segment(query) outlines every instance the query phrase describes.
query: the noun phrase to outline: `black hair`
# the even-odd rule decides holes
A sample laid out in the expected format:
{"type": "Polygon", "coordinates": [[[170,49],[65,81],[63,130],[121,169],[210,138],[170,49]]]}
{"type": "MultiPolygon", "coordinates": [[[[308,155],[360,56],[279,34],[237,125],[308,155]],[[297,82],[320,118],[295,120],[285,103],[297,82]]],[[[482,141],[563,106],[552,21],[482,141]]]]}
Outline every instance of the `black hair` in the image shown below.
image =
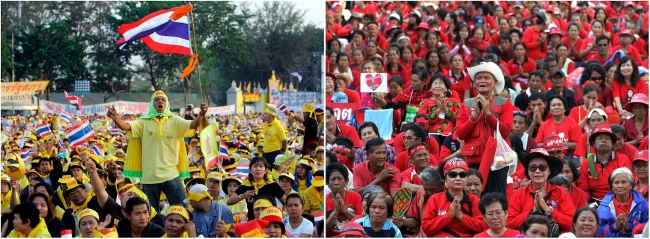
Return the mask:
{"type": "Polygon", "coordinates": [[[331,106],[326,106],[326,111],[330,113],[331,115],[335,115],[335,113],[333,109],[334,108],[329,107],[331,106]]]}
{"type": "Polygon", "coordinates": [[[39,212],[36,206],[30,201],[26,201],[19,204],[14,207],[13,212],[14,216],[20,218],[23,224],[24,224],[28,221],[31,228],[35,228],[40,222],[39,212]]]}
{"type": "Polygon", "coordinates": [[[336,154],[329,150],[328,149],[325,153],[325,157],[328,159],[330,164],[334,163],[338,163],[338,157],[337,159],[336,154]]]}
{"type": "Polygon", "coordinates": [[[572,183],[577,181],[580,176],[580,172],[579,171],[575,165],[576,164],[574,164],[567,160],[562,160],[564,165],[568,165],[573,175],[573,178],[572,183]]]}
{"type": "Polygon", "coordinates": [[[512,37],[510,36],[510,32],[507,34],[501,34],[499,38],[499,42],[503,40],[507,41],[511,43],[512,43],[512,37]]]}
{"type": "Polygon", "coordinates": [[[555,94],[557,95],[553,95],[547,98],[547,102],[548,102],[546,105],[545,112],[550,112],[551,102],[553,99],[557,99],[561,100],[562,103],[565,110],[565,113],[569,111],[567,102],[565,98],[561,95],[559,95],[555,94]]]}
{"type": "Polygon", "coordinates": [[[555,50],[557,50],[561,47],[567,47],[565,48],[569,49],[568,45],[562,42],[561,42],[557,44],[555,48],[555,50]]]}
{"type": "Polygon", "coordinates": [[[44,179],[39,176],[37,176],[28,181],[31,183],[31,181],[35,180],[39,182],[37,183],[46,183],[44,179]]]}
{"type": "MultiPolygon", "coordinates": [[[[428,65],[428,64],[426,60],[422,58],[415,58],[412,63],[412,68],[414,69],[418,68],[417,69],[427,70],[425,69],[428,65]],[[414,67],[419,63],[423,63],[425,66],[425,68],[418,67],[414,67]]],[[[426,71],[427,73],[429,72],[427,71],[426,71]]]]}
{"type": "Polygon", "coordinates": [[[340,52],[340,48],[341,46],[340,42],[339,42],[337,37],[335,37],[331,38],[331,39],[327,41],[327,48],[328,54],[329,56],[331,52],[330,51],[340,52]],[[339,45],[339,51],[334,51],[336,50],[331,49],[331,45],[333,42],[337,42],[339,45]]]}
{"type": "Polygon", "coordinates": [[[583,87],[582,92],[583,96],[590,92],[595,91],[598,93],[601,92],[596,84],[588,84],[583,87]]]}
{"type": "Polygon", "coordinates": [[[501,209],[505,212],[509,211],[508,210],[508,202],[503,193],[497,192],[491,192],[483,195],[480,200],[479,205],[479,209],[484,216],[487,212],[485,211],[486,207],[491,205],[494,203],[498,203],[501,205],[501,209]]]}
{"type": "Polygon", "coordinates": [[[428,78],[428,71],[424,69],[416,68],[415,68],[411,70],[412,75],[417,75],[420,81],[426,82],[428,78]]]}
{"type": "MultiPolygon", "coordinates": [[[[605,18],[603,19],[603,23],[607,22],[607,16],[606,12],[604,8],[602,8],[598,7],[594,9],[594,19],[596,18],[597,14],[599,11],[603,11],[605,18]]],[[[597,19],[595,20],[599,20],[599,21],[601,20],[597,19]]],[[[604,24],[603,26],[605,26],[604,24]]],[[[604,27],[603,28],[604,30],[604,27]]]]}
{"type": "Polygon", "coordinates": [[[580,30],[580,26],[579,28],[578,24],[574,23],[569,23],[571,24],[568,24],[566,32],[567,32],[567,35],[569,30],[572,26],[575,26],[578,30],[579,32],[580,30]]]}
{"type": "Polygon", "coordinates": [[[527,47],[526,47],[525,43],[520,41],[521,42],[518,42],[514,44],[512,49],[514,50],[517,46],[521,46],[525,49],[523,50],[527,50],[527,47]]]}
{"type": "Polygon", "coordinates": [[[460,30],[463,28],[467,28],[468,34],[467,38],[464,40],[466,41],[471,37],[470,32],[470,27],[464,22],[460,22],[456,24],[454,31],[456,34],[454,38],[453,39],[454,42],[460,42],[460,30]]]}
{"type": "Polygon", "coordinates": [[[625,83],[625,79],[621,72],[621,66],[629,61],[632,64],[633,70],[632,74],[630,78],[630,82],[632,86],[636,86],[636,84],[640,77],[638,68],[637,64],[634,59],[628,56],[625,56],[619,60],[619,62],[617,65],[616,71],[614,75],[614,80],[616,80],[621,85],[625,83]]]}
{"type": "Polygon", "coordinates": [[[436,79],[440,79],[443,83],[447,89],[447,91],[445,94],[446,97],[450,97],[451,95],[451,91],[450,93],[449,88],[451,84],[450,80],[448,78],[441,74],[433,74],[427,84],[427,89],[431,89],[431,87],[433,83],[436,79]]]}
{"type": "Polygon", "coordinates": [[[536,93],[532,93],[529,98],[529,101],[534,101],[540,99],[544,102],[548,102],[544,93],[538,92],[534,92],[536,93]]]}
{"type": "Polygon", "coordinates": [[[424,142],[427,138],[428,135],[426,134],[424,130],[420,125],[413,123],[406,123],[402,128],[402,132],[407,132],[405,131],[412,130],[413,132],[415,137],[419,138],[421,142],[424,142]]]}
{"type": "Polygon", "coordinates": [[[604,35],[600,35],[602,36],[598,36],[596,39],[596,43],[597,43],[602,40],[607,40],[608,45],[610,42],[610,41],[609,37],[608,37],[604,35]]]}
{"type": "Polygon", "coordinates": [[[595,221],[598,222],[599,222],[599,217],[596,209],[593,208],[588,206],[586,206],[581,208],[580,208],[575,211],[572,222],[573,222],[573,225],[572,232],[575,233],[575,226],[579,217],[580,214],[586,211],[592,212],[595,217],[595,221]]]}
{"type": "Polygon", "coordinates": [[[509,141],[510,139],[511,146],[519,158],[523,158],[522,156],[524,152],[523,143],[520,137],[514,134],[510,134],[509,137],[509,141]]]}
{"type": "Polygon", "coordinates": [[[436,9],[436,15],[441,19],[445,19],[445,18],[449,12],[448,12],[446,8],[440,8],[440,7],[436,9]]]}
{"type": "MultiPolygon", "coordinates": [[[[393,37],[399,35],[401,33],[407,34],[401,29],[395,29],[395,32],[394,30],[392,37],[393,35],[392,41],[391,39],[391,45],[389,45],[389,48],[392,44],[392,43],[396,43],[398,39],[399,38],[393,37]]],[[[389,49],[385,50],[388,51],[388,50],[389,49]]]]}
{"type": "Polygon", "coordinates": [[[479,178],[479,182],[480,180],[481,184],[484,180],[481,173],[476,169],[472,168],[470,168],[470,171],[468,173],[468,177],[472,175],[473,175],[479,178]]]}
{"type": "Polygon", "coordinates": [[[56,217],[56,211],[55,206],[47,195],[37,192],[35,192],[28,196],[28,201],[33,203],[33,202],[36,197],[40,197],[43,198],[48,208],[48,212],[46,218],[43,219],[47,222],[49,222],[52,220],[56,217]]]}
{"type": "Polygon", "coordinates": [[[355,34],[357,34],[361,36],[363,40],[364,39],[365,41],[366,36],[364,32],[360,30],[355,30],[350,34],[353,38],[355,34]]]}
{"type": "Polygon", "coordinates": [[[354,146],[354,142],[349,138],[345,136],[337,136],[332,143],[332,144],[336,144],[344,146],[347,148],[352,149],[354,146]]]}
{"type": "Polygon", "coordinates": [[[619,134],[625,137],[626,135],[626,131],[625,127],[619,124],[610,124],[610,128],[613,133],[615,134],[619,134]]]}
{"type": "Polygon", "coordinates": [[[531,215],[529,216],[528,216],[520,227],[519,229],[522,234],[523,234],[534,224],[538,224],[545,225],[547,228],[550,235],[551,223],[547,216],[537,215],[531,215]]]}
{"type": "MultiPolygon", "coordinates": [[[[548,63],[546,61],[542,60],[536,62],[536,70],[545,70],[550,71],[550,67],[548,63]]],[[[544,79],[543,73],[542,75],[542,79],[544,79]]]]}
{"type": "Polygon", "coordinates": [[[303,198],[300,194],[296,193],[290,193],[290,194],[286,196],[285,202],[289,203],[288,202],[288,200],[291,198],[298,198],[300,201],[300,203],[303,207],[305,203],[304,204],[304,200],[303,198]]]}
{"type": "Polygon", "coordinates": [[[447,49],[450,48],[446,45],[441,45],[436,48],[436,52],[439,52],[443,50],[443,49],[447,49]]]}
{"type": "Polygon", "coordinates": [[[549,56],[545,58],[544,61],[548,63],[549,62],[553,62],[551,61],[557,62],[558,59],[553,56],[549,56]]]}
{"type": "Polygon", "coordinates": [[[440,58],[440,57],[439,53],[435,50],[429,50],[425,56],[424,60],[425,59],[428,67],[429,65],[428,60],[431,54],[435,54],[439,56],[437,57],[440,58]]]}
{"type": "Polygon", "coordinates": [[[499,56],[503,53],[498,45],[490,45],[486,50],[486,54],[495,54],[497,57],[497,63],[500,57],[499,56]]]}
{"type": "Polygon", "coordinates": [[[346,166],[342,164],[338,163],[331,163],[326,166],[325,178],[326,182],[329,182],[330,180],[331,175],[333,172],[337,172],[341,173],[346,181],[349,180],[348,170],[346,166]]]}
{"type": "Polygon", "coordinates": [[[63,209],[63,204],[60,204],[57,195],[50,184],[44,183],[39,183],[34,186],[34,191],[36,191],[36,189],[40,187],[44,187],[46,190],[47,194],[51,197],[52,197],[52,203],[56,205],[61,206],[63,209]]]}
{"type": "MultiPolygon", "coordinates": [[[[380,70],[378,68],[378,67],[375,62],[371,60],[366,60],[368,61],[365,61],[360,65],[362,69],[365,65],[369,64],[372,65],[373,69],[376,71],[380,70]]],[[[358,49],[360,48],[355,48],[358,49]]]]}
{"type": "MultiPolygon", "coordinates": [[[[488,61],[493,62],[497,64],[499,64],[498,57],[495,53],[487,53],[483,56],[482,60],[481,58],[477,58],[479,59],[483,61],[488,61]]],[[[473,61],[477,59],[476,57],[473,61]]],[[[480,62],[479,63],[480,65],[480,62]]]]}
{"type": "Polygon", "coordinates": [[[393,75],[389,80],[389,85],[392,82],[394,82],[400,86],[400,87],[404,88],[404,83],[402,78],[400,77],[402,76],[397,75],[393,75]]]}
{"type": "Polygon", "coordinates": [[[538,77],[540,77],[542,81],[544,80],[544,76],[542,72],[538,70],[536,70],[529,73],[529,79],[535,76],[538,77]]]}
{"type": "Polygon", "coordinates": [[[368,127],[372,128],[373,132],[377,135],[379,136],[380,134],[377,126],[374,122],[370,121],[367,121],[365,122],[359,126],[357,132],[360,138],[361,138],[361,134],[362,130],[368,127]]]}
{"type": "Polygon", "coordinates": [[[350,58],[348,54],[344,52],[339,52],[337,56],[336,62],[338,63],[339,62],[341,57],[347,57],[349,62],[350,60],[350,58]]]}
{"type": "Polygon", "coordinates": [[[369,211],[372,203],[375,199],[382,199],[386,202],[387,210],[387,217],[390,218],[393,216],[394,208],[394,202],[391,196],[382,190],[381,191],[377,191],[371,192],[368,198],[366,205],[365,211],[367,215],[370,215],[369,211]]]}
{"type": "MultiPolygon", "coordinates": [[[[250,170],[253,166],[255,164],[260,162],[263,163],[266,169],[272,169],[271,165],[268,162],[265,158],[261,157],[253,157],[250,162],[249,165],[249,172],[247,180],[251,181],[251,185],[254,181],[253,175],[251,170],[250,170]]],[[[268,174],[269,173],[265,173],[263,177],[264,180],[267,180],[268,174]]]]}
{"type": "MultiPolygon", "coordinates": [[[[520,40],[522,36],[522,32],[519,30],[515,28],[509,30],[507,35],[512,35],[510,34],[515,33],[519,36],[520,40]]],[[[512,38],[511,41],[512,43],[512,38]]]]}
{"type": "Polygon", "coordinates": [[[374,152],[375,148],[382,145],[385,145],[385,141],[382,138],[378,137],[380,138],[375,138],[368,141],[365,148],[367,153],[371,153],[374,152]]]}

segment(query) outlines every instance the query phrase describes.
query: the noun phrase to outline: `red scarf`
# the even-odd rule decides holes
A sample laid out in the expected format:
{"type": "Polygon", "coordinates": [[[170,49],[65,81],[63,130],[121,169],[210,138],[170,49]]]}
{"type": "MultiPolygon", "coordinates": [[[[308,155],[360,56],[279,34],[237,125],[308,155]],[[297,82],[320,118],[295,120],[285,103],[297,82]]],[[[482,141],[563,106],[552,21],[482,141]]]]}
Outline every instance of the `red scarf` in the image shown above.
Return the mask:
{"type": "Polygon", "coordinates": [[[393,99],[394,104],[395,103],[414,104],[414,103],[419,105],[420,102],[425,99],[428,99],[433,97],[433,93],[431,91],[427,90],[419,92],[413,90],[412,86],[408,86],[410,87],[405,90],[404,90],[393,99]]]}

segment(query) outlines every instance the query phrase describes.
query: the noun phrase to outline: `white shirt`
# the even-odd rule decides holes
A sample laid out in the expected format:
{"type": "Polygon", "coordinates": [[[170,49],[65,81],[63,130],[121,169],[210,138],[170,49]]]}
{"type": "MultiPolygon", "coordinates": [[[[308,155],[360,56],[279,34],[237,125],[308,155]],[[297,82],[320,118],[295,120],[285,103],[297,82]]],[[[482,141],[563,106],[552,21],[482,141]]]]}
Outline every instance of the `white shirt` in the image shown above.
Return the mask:
{"type": "Polygon", "coordinates": [[[288,216],[283,219],[285,226],[286,230],[290,231],[292,234],[299,237],[302,234],[306,234],[313,235],[314,227],[312,222],[302,217],[302,221],[300,225],[296,228],[291,228],[291,225],[289,221],[289,216],[288,216]]]}

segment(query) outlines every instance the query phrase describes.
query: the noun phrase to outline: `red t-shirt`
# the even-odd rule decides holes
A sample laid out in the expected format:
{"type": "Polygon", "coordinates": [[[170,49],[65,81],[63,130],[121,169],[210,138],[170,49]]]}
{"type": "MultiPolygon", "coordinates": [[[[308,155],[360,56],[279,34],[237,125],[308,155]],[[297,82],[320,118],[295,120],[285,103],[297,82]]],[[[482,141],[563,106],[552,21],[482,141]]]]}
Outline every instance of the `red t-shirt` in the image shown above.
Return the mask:
{"type": "MultiPolygon", "coordinates": [[[[637,48],[632,45],[629,45],[628,47],[628,51],[626,55],[627,56],[632,58],[638,63],[639,63],[643,62],[641,58],[640,54],[637,48]]],[[[621,46],[619,45],[617,45],[617,46],[610,49],[610,54],[614,54],[616,51],[621,50],[621,46]]]]}
{"type": "MultiPolygon", "coordinates": [[[[522,64],[523,70],[525,73],[529,73],[536,70],[536,64],[534,60],[525,56],[522,64]]],[[[508,60],[507,67],[508,67],[511,74],[514,74],[519,72],[519,65],[515,60],[514,58],[509,61],[508,60]]],[[[521,88],[526,90],[529,86],[528,82],[528,78],[518,77],[520,78],[512,79],[513,84],[518,83],[520,83],[521,88]]]]}
{"type": "MultiPolygon", "coordinates": [[[[359,193],[349,190],[345,190],[344,202],[346,206],[352,206],[354,209],[356,215],[362,215],[363,211],[362,202],[362,198],[359,193]]],[[[335,205],[331,193],[326,194],[325,204],[326,212],[329,212],[334,209],[335,205]]],[[[350,221],[352,218],[346,218],[345,213],[344,215],[341,211],[338,216],[341,221],[350,221]]]]}
{"type": "Polygon", "coordinates": [[[419,176],[415,171],[415,168],[413,167],[410,168],[402,172],[401,179],[401,183],[405,183],[404,182],[415,184],[418,185],[422,185],[422,182],[419,176]]]}
{"type": "Polygon", "coordinates": [[[453,70],[449,70],[444,72],[444,75],[449,79],[451,84],[450,85],[449,90],[455,91],[461,98],[464,97],[464,91],[470,89],[472,81],[470,76],[467,72],[463,71],[462,72],[462,77],[457,78],[453,76],[453,70]]]}
{"type": "MultiPolygon", "coordinates": [[[[593,45],[593,40],[595,39],[590,38],[582,40],[581,48],[575,48],[579,51],[577,52],[581,52],[585,50],[592,45],[593,45]]],[[[597,46],[594,46],[587,54],[584,59],[589,59],[593,57],[594,56],[597,58],[598,55],[597,46]]],[[[604,65],[604,62],[602,62],[601,65],[604,65]]]]}
{"type": "MultiPolygon", "coordinates": [[[[380,173],[375,174],[373,175],[369,168],[369,161],[368,161],[355,165],[353,172],[354,172],[354,177],[353,179],[355,188],[362,188],[367,186],[374,180],[378,177],[380,173]]],[[[394,172],[393,176],[390,180],[386,180],[378,184],[380,185],[385,192],[391,194],[395,191],[401,189],[401,171],[394,166],[384,162],[384,168],[388,167],[393,168],[394,172]]]]}
{"type": "Polygon", "coordinates": [[[547,53],[547,43],[543,43],[540,45],[537,44],[537,41],[542,34],[542,32],[538,31],[536,27],[528,27],[524,32],[521,41],[526,45],[527,53],[526,55],[534,61],[540,60],[546,57],[547,53]]]}
{"type": "Polygon", "coordinates": [[[345,93],[348,97],[348,103],[353,103],[357,104],[357,109],[360,109],[361,107],[361,100],[358,92],[354,90],[348,89],[347,90],[346,88],[345,93]]]}
{"type": "MultiPolygon", "coordinates": [[[[516,230],[508,228],[504,234],[496,238],[512,238],[521,233],[517,230],[516,230]]],[[[474,238],[492,238],[487,231],[474,235],[474,238]]]]}
{"type": "Polygon", "coordinates": [[[578,209],[583,207],[587,205],[587,200],[586,195],[583,190],[572,184],[571,189],[572,190],[570,195],[573,203],[574,204],[574,208],[578,209]]]}
{"type": "MultiPolygon", "coordinates": [[[[568,47],[569,52],[572,47],[575,47],[576,51],[578,51],[579,52],[582,47],[583,43],[583,40],[579,38],[577,40],[575,44],[572,44],[570,39],[568,38],[570,37],[565,37],[561,39],[561,42],[566,44],[568,47]]],[[[574,61],[575,61],[577,56],[573,54],[569,54],[568,58],[569,58],[574,61]]]]}
{"type": "Polygon", "coordinates": [[[589,192],[591,197],[594,197],[601,200],[606,194],[612,191],[609,187],[608,179],[613,171],[621,167],[625,167],[632,171],[630,160],[625,156],[615,152],[615,157],[607,162],[604,167],[598,162],[595,163],[596,170],[598,177],[596,180],[589,172],[588,160],[583,160],[580,167],[580,176],[576,182],[576,185],[585,192],[589,192]]]}
{"type": "Polygon", "coordinates": [[[613,98],[620,97],[621,106],[624,107],[627,102],[629,102],[634,94],[641,93],[648,95],[648,89],[646,84],[643,79],[638,79],[635,86],[628,85],[627,83],[620,83],[616,80],[612,80],[612,94],[613,98]]]}
{"type": "MultiPolygon", "coordinates": [[[[569,117],[565,117],[564,121],[560,124],[554,123],[552,119],[546,121],[539,127],[536,139],[535,139],[538,144],[543,144],[544,138],[549,136],[554,133],[560,137],[563,142],[570,142],[577,143],[582,133],[581,129],[579,127],[578,123],[569,117]]],[[[567,154],[567,150],[565,150],[563,154],[567,154]]]]}
{"type": "Polygon", "coordinates": [[[634,198],[631,192],[628,200],[627,200],[625,204],[621,204],[618,200],[612,200],[613,202],[616,214],[617,215],[625,213],[629,213],[632,205],[632,202],[635,200],[630,200],[634,198]]]}

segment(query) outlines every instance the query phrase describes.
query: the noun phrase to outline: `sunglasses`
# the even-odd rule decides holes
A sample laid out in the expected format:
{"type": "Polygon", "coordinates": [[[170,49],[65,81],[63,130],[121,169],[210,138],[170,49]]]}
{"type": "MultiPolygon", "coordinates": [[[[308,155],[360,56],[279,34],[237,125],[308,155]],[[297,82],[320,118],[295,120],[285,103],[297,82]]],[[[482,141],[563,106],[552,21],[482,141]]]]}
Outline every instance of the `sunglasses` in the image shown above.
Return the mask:
{"type": "Polygon", "coordinates": [[[450,178],[456,178],[458,176],[461,178],[466,178],[468,174],[466,171],[460,172],[451,171],[447,173],[447,176],[450,178]]]}
{"type": "Polygon", "coordinates": [[[541,171],[539,172],[543,172],[547,171],[548,167],[548,165],[529,165],[528,170],[531,172],[536,172],[538,168],[541,171]]]}
{"type": "Polygon", "coordinates": [[[528,114],[524,111],[514,111],[513,113],[515,116],[518,115],[522,116],[526,116],[528,114]]]}
{"type": "Polygon", "coordinates": [[[419,138],[414,136],[414,135],[405,135],[403,136],[404,140],[409,140],[415,139],[419,138]]]}
{"type": "Polygon", "coordinates": [[[606,44],[599,44],[596,46],[601,47],[607,47],[610,45],[606,44]]]}

